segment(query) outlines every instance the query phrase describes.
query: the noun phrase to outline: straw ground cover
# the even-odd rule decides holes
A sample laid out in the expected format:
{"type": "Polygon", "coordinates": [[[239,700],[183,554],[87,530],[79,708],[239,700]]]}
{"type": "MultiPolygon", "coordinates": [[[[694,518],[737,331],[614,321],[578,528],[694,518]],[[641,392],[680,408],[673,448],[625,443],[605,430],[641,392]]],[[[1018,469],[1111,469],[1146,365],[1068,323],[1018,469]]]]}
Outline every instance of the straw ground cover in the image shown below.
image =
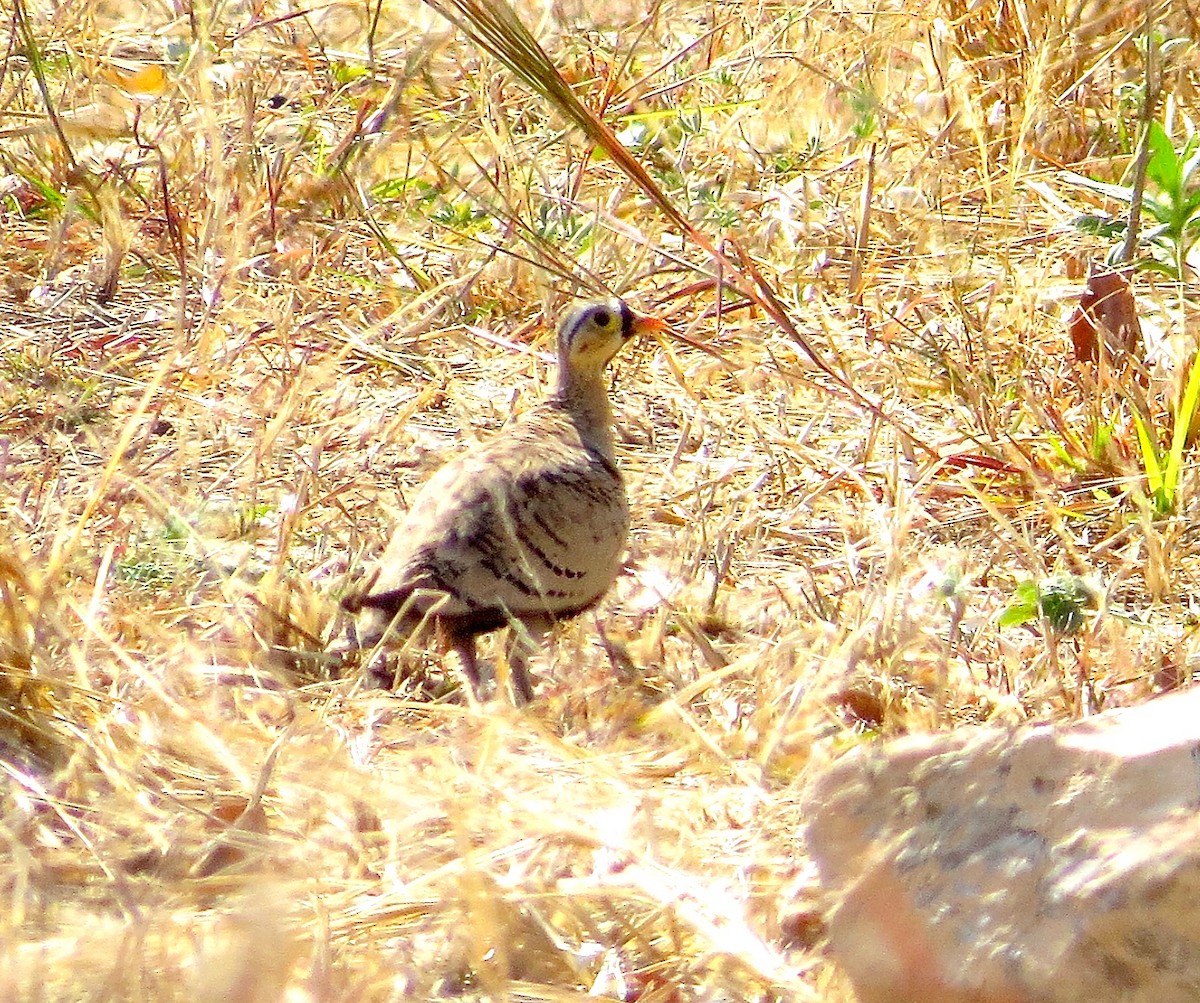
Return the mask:
{"type": "MultiPolygon", "coordinates": [[[[5,292],[0,320],[0,611],[3,900],[0,977],[5,999],[390,999],[458,995],[539,999],[850,998],[824,953],[800,838],[803,781],[852,744],[906,731],[1073,717],[1182,685],[1191,672],[1197,577],[1190,456],[1172,513],[1147,502],[1131,399],[1166,446],[1180,368],[1165,349],[1145,386],[1074,364],[1062,320],[1083,264],[1109,247],[1068,224],[1091,205],[1059,181],[1058,167],[1117,181],[1136,143],[1142,11],[1131,4],[759,4],[559,5],[518,9],[579,98],[609,124],[691,226],[727,258],[720,266],[553,109],[431,11],[415,4],[230,5],[188,9],[24,2],[3,7],[10,35],[0,76],[5,292]],[[636,521],[626,571],[597,612],[565,627],[536,667],[541,698],[528,710],[466,707],[435,656],[410,651],[394,695],[370,690],[339,650],[338,597],[438,461],[494,432],[544,390],[551,318],[573,297],[606,287],[671,320],[677,336],[629,350],[614,366],[614,397],[636,521]],[[1019,588],[1087,577],[1095,607],[1050,623],[1002,626],[1019,588]],[[785,308],[792,331],[743,296],[747,275],[785,308]]],[[[1158,7],[1164,109],[1179,134],[1194,108],[1194,26],[1184,3],[1158,7]]],[[[1144,327],[1185,350],[1190,291],[1137,280],[1144,327]]]]}

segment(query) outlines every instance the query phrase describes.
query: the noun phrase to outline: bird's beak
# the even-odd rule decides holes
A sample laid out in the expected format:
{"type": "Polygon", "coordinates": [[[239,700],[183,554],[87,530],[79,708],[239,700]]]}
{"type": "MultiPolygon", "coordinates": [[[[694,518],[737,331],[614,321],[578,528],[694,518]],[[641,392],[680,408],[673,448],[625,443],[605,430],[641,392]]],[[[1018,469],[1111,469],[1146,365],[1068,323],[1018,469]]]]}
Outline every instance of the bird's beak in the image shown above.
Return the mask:
{"type": "Polygon", "coordinates": [[[658,317],[634,314],[630,328],[630,337],[660,332],[667,330],[668,326],[667,322],[658,317]]]}

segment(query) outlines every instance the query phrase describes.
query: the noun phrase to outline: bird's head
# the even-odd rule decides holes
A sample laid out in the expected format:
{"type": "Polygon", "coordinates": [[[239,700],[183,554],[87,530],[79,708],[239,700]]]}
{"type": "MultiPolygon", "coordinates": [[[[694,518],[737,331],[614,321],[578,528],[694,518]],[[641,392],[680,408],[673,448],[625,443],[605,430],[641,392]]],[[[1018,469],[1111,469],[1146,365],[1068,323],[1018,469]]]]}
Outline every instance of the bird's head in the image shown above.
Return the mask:
{"type": "Polygon", "coordinates": [[[560,325],[558,337],[558,352],[560,365],[570,372],[577,374],[601,372],[627,341],[641,334],[665,329],[667,325],[661,319],[637,314],[619,297],[582,303],[568,312],[560,325]]]}

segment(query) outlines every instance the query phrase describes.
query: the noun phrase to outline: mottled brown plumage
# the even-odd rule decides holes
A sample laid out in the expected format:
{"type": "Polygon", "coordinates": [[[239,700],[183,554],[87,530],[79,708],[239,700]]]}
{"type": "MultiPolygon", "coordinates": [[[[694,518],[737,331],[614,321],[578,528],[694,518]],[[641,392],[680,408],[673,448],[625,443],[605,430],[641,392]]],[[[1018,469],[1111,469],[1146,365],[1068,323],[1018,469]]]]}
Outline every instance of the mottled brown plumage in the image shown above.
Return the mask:
{"type": "Polygon", "coordinates": [[[392,625],[401,635],[432,623],[444,646],[454,648],[473,687],[479,686],[474,636],[507,625],[514,626],[509,661],[516,698],[527,702],[533,690],[524,661],[530,639],[536,641],[554,621],[577,615],[597,603],[617,575],[628,533],[629,511],[622,477],[615,463],[612,421],[604,370],[624,343],[639,333],[664,327],[660,320],[639,316],[618,298],[579,305],[564,318],[558,333],[558,376],[554,393],[487,442],[446,463],[423,487],[378,563],[365,592],[344,602],[347,609],[360,613],[359,644],[374,646],[392,625]]]}

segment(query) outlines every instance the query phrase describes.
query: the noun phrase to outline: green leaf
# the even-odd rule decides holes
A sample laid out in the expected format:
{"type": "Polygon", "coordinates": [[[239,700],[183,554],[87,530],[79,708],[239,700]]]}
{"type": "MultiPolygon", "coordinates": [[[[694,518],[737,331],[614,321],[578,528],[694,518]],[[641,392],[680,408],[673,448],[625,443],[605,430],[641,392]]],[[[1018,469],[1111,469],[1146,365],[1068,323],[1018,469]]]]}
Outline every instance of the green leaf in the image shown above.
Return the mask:
{"type": "Polygon", "coordinates": [[[1151,154],[1147,167],[1147,176],[1161,189],[1177,201],[1182,191],[1182,166],[1171,140],[1160,123],[1152,121],[1149,125],[1149,143],[1151,154]]]}
{"type": "Polygon", "coordinates": [[[1021,604],[1011,604],[1002,610],[997,619],[997,627],[1004,628],[1022,625],[1036,619],[1036,608],[1031,608],[1021,604]]]}
{"type": "Polygon", "coordinates": [[[1040,606],[1040,591],[1037,583],[1031,580],[1019,582],[1014,593],[1014,600],[1003,609],[997,618],[997,626],[1002,627],[1022,625],[1038,618],[1040,606]]]}

